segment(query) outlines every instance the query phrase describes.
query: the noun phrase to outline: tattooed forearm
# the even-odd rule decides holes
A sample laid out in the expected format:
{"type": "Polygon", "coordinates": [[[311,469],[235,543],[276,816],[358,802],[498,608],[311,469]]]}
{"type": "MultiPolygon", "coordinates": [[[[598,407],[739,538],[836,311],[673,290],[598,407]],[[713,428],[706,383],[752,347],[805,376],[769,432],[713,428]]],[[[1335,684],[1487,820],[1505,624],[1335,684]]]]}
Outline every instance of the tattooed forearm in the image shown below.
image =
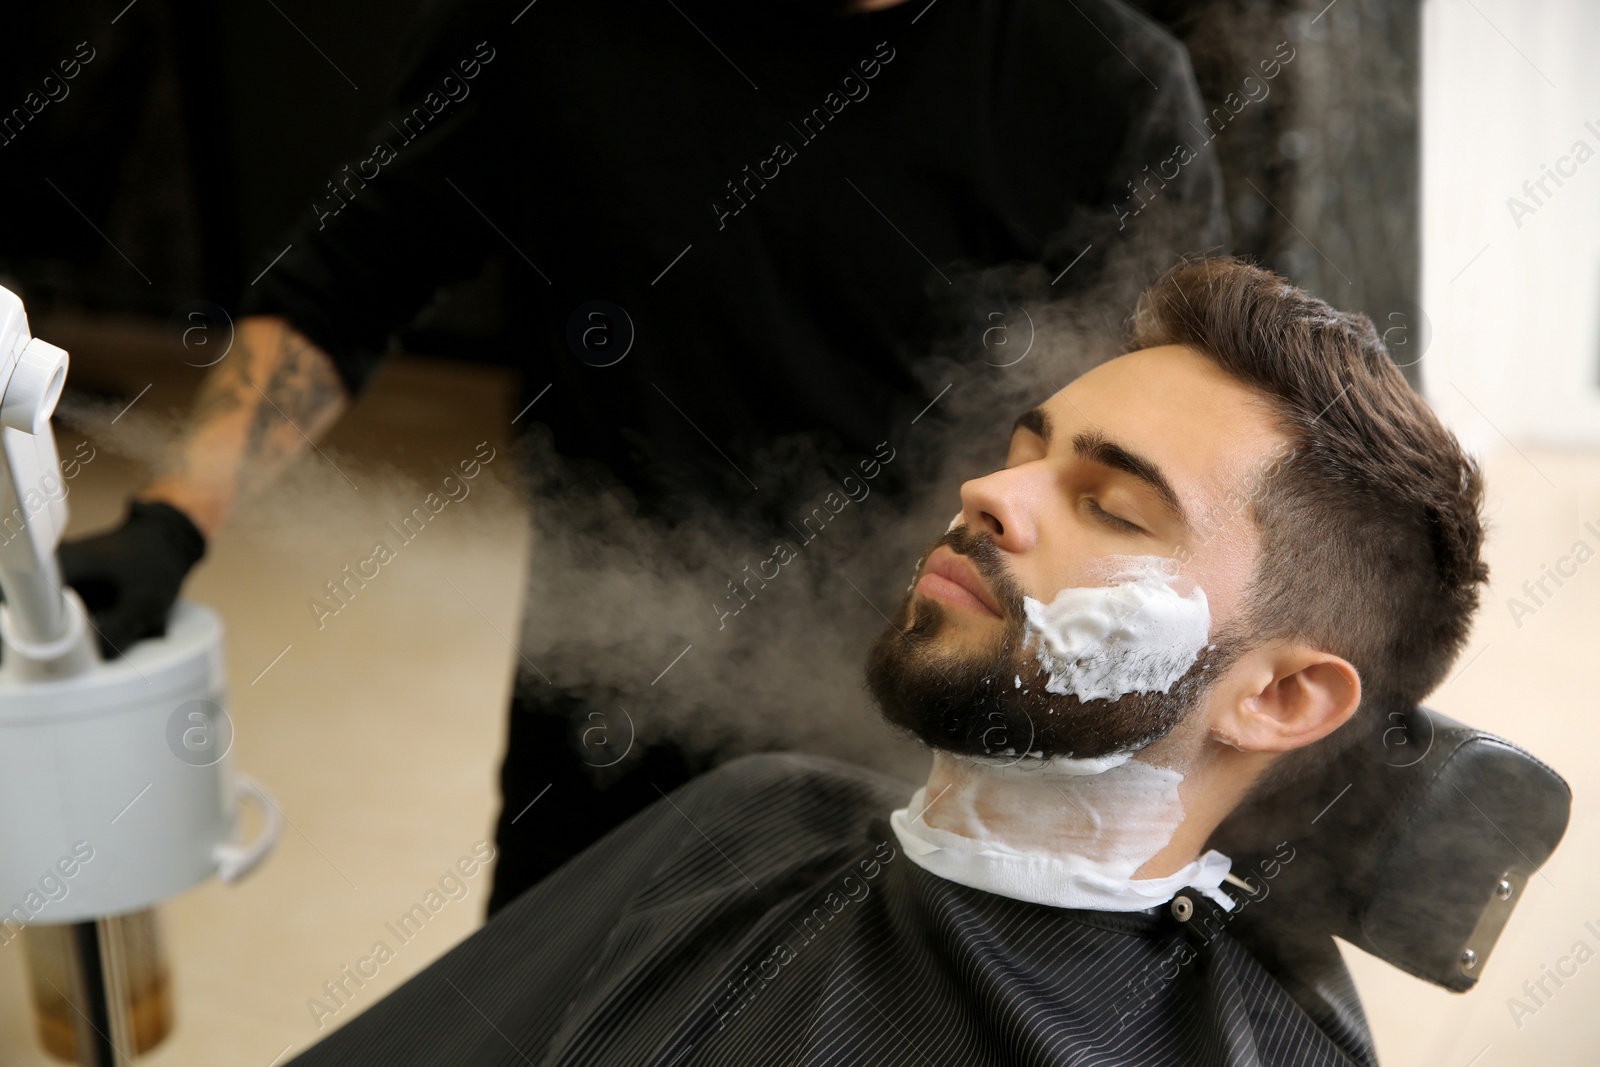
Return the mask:
{"type": "Polygon", "coordinates": [[[233,348],[203,381],[196,395],[193,418],[196,423],[203,423],[229,415],[246,407],[253,392],[250,385],[250,369],[253,358],[252,350],[244,338],[237,337],[233,348]]]}
{"type": "Polygon", "coordinates": [[[290,460],[317,440],[344,410],[348,397],[332,360],[281,319],[261,317],[241,320],[233,351],[209,373],[198,392],[190,425],[163,473],[138,495],[145,500],[163,500],[185,511],[209,538],[220,526],[238,498],[270,483],[290,460]]]}
{"type": "Polygon", "coordinates": [[[303,443],[309,427],[322,424],[325,416],[339,404],[343,397],[342,386],[329,361],[292,330],[285,329],[279,341],[278,358],[265,388],[252,384],[257,403],[250,425],[243,454],[243,462],[271,467],[296,452],[303,443]]]}

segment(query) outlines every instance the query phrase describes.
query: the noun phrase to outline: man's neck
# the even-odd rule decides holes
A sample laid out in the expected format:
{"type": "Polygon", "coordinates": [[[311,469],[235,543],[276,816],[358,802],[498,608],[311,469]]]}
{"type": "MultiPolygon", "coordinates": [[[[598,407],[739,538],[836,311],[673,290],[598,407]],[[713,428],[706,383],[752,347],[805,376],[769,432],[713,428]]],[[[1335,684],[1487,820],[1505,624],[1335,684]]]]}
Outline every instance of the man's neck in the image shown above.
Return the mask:
{"type": "Polygon", "coordinates": [[[1217,820],[1211,804],[1199,803],[1199,810],[1186,812],[1185,804],[1204,799],[1180,769],[1162,765],[1153,754],[1143,753],[1110,767],[1085,761],[1032,759],[976,761],[937,751],[925,792],[923,819],[929,826],[1013,851],[1048,856],[1076,856],[1140,880],[1171,875],[1195,860],[1217,820]]]}

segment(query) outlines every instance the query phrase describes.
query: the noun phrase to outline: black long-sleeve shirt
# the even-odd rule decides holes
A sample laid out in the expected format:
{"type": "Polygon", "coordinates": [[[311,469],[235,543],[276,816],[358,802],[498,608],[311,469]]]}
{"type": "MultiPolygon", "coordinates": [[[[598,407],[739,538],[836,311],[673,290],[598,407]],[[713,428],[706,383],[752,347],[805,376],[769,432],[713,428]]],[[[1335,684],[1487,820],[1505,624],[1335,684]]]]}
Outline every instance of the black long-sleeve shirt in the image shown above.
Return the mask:
{"type": "Polygon", "coordinates": [[[1116,0],[913,0],[879,12],[838,16],[812,0],[513,1],[446,6],[371,141],[316,197],[289,250],[247,294],[246,312],[283,314],[333,358],[347,387],[359,395],[394,333],[445,283],[476,274],[491,255],[503,260],[529,411],[518,424],[547,423],[561,453],[601,461],[646,502],[704,498],[740,506],[783,491],[777,441],[802,434],[825,455],[865,456],[934,398],[914,373],[943,331],[985,311],[964,306],[963,268],[1033,262],[1065,292],[1137,232],[1173,254],[1227,244],[1219,176],[1210,152],[1173,163],[1179,143],[1203,144],[1201,105],[1185,53],[1173,38],[1116,0]]]}
{"type": "MultiPolygon", "coordinates": [[[[291,1064],[295,1067],[438,1064],[662,1067],[904,1065],[908,1067],[1128,1067],[1370,1067],[1376,1062],[1359,1000],[1329,937],[1319,980],[1284,985],[1232,936],[1226,915],[1179,922],[1171,909],[1126,913],[1075,911],[1015,900],[942,880],[905,857],[886,816],[906,801],[907,786],[843,764],[809,757],[768,755],[732,761],[649,807],[509,905],[473,936],[291,1064]]],[[[318,1018],[337,1017],[359,993],[350,986],[307,1002],[318,1018]]],[[[356,964],[369,977],[383,959],[356,964]]]]}

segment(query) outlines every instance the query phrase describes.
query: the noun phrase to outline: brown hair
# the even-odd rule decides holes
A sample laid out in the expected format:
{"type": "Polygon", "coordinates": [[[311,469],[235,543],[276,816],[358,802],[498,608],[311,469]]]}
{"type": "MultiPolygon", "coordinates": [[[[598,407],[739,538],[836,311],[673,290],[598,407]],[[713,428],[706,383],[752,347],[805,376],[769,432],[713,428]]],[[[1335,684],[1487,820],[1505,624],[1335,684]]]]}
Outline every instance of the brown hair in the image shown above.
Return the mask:
{"type": "Polygon", "coordinates": [[[1413,708],[1439,684],[1465,644],[1488,570],[1481,557],[1483,477],[1478,466],[1403,378],[1367,315],[1340,311],[1266,270],[1231,257],[1181,261],[1141,296],[1132,320],[1132,349],[1181,344],[1205,356],[1231,377],[1264,393],[1293,451],[1274,462],[1248,506],[1261,535],[1261,552],[1241,610],[1242,624],[1252,641],[1291,638],[1343,657],[1356,668],[1363,683],[1361,708],[1349,724],[1317,743],[1279,758],[1257,788],[1275,786],[1335,756],[1391,710],[1413,708]]]}

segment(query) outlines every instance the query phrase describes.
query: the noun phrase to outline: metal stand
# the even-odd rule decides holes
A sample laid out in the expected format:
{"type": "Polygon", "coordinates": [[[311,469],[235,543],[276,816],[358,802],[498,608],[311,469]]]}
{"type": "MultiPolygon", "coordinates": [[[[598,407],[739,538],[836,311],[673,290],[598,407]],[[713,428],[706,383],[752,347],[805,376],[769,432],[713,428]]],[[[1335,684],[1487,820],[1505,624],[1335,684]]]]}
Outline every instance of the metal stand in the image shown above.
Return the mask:
{"type": "Polygon", "coordinates": [[[84,1067],[130,1067],[132,1059],[121,1051],[133,1048],[127,1010],[128,1000],[119,977],[123,974],[121,944],[111,924],[101,921],[72,923],[72,949],[71,962],[74,998],[78,1007],[74,1025],[78,1063],[84,1067]]]}

